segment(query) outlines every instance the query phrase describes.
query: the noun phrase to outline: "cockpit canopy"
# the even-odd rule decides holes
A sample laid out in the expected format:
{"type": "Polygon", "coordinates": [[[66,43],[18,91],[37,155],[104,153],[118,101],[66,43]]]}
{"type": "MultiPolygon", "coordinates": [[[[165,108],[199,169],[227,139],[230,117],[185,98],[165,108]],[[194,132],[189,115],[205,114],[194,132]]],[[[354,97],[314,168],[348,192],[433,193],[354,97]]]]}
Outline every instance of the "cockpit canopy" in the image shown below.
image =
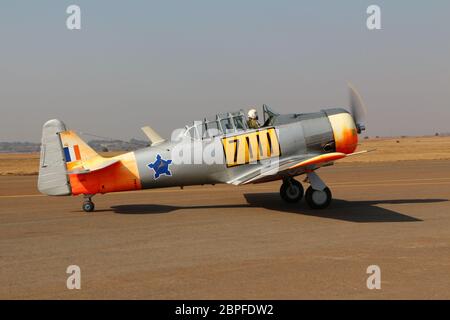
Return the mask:
{"type": "Polygon", "coordinates": [[[195,140],[208,139],[225,134],[230,134],[243,131],[248,130],[245,114],[242,110],[236,112],[222,113],[216,115],[215,120],[209,120],[206,118],[202,121],[196,121],[190,126],[186,126],[185,135],[190,137],[195,140]]]}
{"type": "MultiPolygon", "coordinates": [[[[242,109],[236,112],[231,112],[218,114],[215,116],[215,120],[209,120],[206,118],[202,121],[196,121],[191,125],[186,127],[184,135],[196,140],[209,139],[225,134],[231,134],[249,130],[246,115],[242,109]]],[[[272,126],[276,124],[281,124],[296,121],[289,118],[289,116],[283,117],[274,111],[268,106],[264,104],[263,107],[263,122],[262,127],[272,126]]]]}

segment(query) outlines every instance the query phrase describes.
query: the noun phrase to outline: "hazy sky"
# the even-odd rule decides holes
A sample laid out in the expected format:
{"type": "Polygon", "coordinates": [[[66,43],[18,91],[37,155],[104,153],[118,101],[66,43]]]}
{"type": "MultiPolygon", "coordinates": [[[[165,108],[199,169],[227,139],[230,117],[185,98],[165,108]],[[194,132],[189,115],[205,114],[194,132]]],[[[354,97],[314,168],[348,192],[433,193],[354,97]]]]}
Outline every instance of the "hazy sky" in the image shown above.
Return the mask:
{"type": "Polygon", "coordinates": [[[264,1],[260,0],[184,1],[34,1],[2,0],[0,4],[0,141],[26,140],[39,142],[42,124],[50,118],[60,118],[71,128],[113,138],[145,138],[138,128],[150,124],[163,135],[169,135],[172,129],[217,113],[266,104],[282,113],[315,111],[325,107],[348,105],[347,80],[353,82],[363,96],[368,108],[367,135],[432,134],[436,132],[450,132],[450,0],[418,1],[382,1],[378,0],[330,1],[264,1]],[[366,8],[371,4],[378,4],[382,10],[382,31],[369,31],[366,27],[366,8]],[[71,3],[81,6],[81,31],[69,31],[66,27],[66,9],[71,3]]]}

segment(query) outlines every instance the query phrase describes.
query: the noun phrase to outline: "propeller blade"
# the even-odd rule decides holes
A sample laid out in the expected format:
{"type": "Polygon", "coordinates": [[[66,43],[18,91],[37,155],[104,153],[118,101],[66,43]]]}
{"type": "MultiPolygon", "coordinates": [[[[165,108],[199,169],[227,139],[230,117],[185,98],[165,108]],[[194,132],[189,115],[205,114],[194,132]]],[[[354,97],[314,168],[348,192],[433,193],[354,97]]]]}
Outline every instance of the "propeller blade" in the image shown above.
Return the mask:
{"type": "Polygon", "coordinates": [[[354,119],[357,128],[358,134],[365,130],[365,125],[364,125],[367,112],[367,110],[365,106],[361,96],[356,89],[351,83],[348,83],[350,95],[350,103],[351,113],[354,119]]]}

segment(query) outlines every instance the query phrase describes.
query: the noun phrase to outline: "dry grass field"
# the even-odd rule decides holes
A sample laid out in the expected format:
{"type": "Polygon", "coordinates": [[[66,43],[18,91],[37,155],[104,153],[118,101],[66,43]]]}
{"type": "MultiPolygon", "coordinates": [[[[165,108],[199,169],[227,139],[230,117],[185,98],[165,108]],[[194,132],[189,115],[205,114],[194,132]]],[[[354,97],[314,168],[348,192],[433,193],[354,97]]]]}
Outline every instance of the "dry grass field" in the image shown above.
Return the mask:
{"type": "MultiPolygon", "coordinates": [[[[450,137],[405,137],[403,138],[381,138],[361,139],[357,151],[366,150],[376,150],[369,153],[347,158],[337,163],[380,162],[405,161],[412,160],[450,160],[450,137]]],[[[38,173],[39,157],[39,153],[27,154],[0,154],[0,175],[34,175],[38,173]]],[[[119,154],[118,153],[104,153],[103,156],[111,156],[119,154]]]]}
{"type": "Polygon", "coordinates": [[[8,154],[0,153],[0,175],[32,175],[37,174],[38,170],[39,162],[39,153],[34,153],[12,154],[8,154]]]}
{"type": "Polygon", "coordinates": [[[366,150],[375,150],[375,151],[341,160],[340,163],[349,162],[388,162],[397,161],[420,160],[450,160],[450,137],[446,136],[444,137],[409,137],[399,138],[381,138],[361,139],[357,151],[366,150]]]}

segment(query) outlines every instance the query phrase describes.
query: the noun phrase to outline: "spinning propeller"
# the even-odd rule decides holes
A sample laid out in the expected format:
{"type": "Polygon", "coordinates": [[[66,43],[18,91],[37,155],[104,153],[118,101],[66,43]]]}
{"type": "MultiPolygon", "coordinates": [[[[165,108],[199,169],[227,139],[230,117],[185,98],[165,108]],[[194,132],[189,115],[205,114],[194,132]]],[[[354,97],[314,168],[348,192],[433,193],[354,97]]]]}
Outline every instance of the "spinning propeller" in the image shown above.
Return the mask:
{"type": "Polygon", "coordinates": [[[350,96],[350,105],[351,113],[356,125],[357,131],[358,135],[359,134],[366,129],[365,126],[365,120],[367,112],[367,110],[361,97],[361,96],[356,89],[351,83],[348,83],[350,96]]]}

